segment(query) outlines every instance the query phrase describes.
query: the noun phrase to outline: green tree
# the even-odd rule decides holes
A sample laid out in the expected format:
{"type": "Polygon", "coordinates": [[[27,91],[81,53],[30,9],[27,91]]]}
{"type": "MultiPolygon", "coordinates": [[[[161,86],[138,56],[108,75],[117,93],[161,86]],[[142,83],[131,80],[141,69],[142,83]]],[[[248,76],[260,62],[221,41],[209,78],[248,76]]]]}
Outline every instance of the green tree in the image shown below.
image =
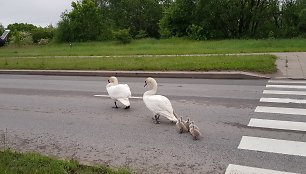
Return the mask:
{"type": "Polygon", "coordinates": [[[39,27],[37,28],[32,30],[32,38],[34,43],[38,43],[41,39],[46,39],[50,40],[53,39],[55,33],[55,29],[51,26],[45,28],[39,27]]]}
{"type": "Polygon", "coordinates": [[[5,30],[3,25],[0,23],[0,33],[1,35],[4,31],[5,30]]]}
{"type": "Polygon", "coordinates": [[[57,37],[59,41],[69,42],[76,41],[89,41],[102,40],[109,39],[110,35],[110,31],[108,30],[106,21],[104,16],[102,16],[101,9],[97,7],[97,6],[93,0],[81,0],[83,1],[72,2],[72,8],[73,8],[71,12],[66,12],[61,15],[62,19],[58,24],[58,32],[57,37]]]}
{"type": "Polygon", "coordinates": [[[194,15],[194,11],[196,7],[197,1],[198,0],[175,0],[170,6],[170,7],[165,9],[163,17],[160,21],[159,25],[161,34],[165,37],[173,36],[177,36],[179,37],[188,35],[187,34],[187,28],[193,23],[194,15]]]}
{"type": "Polygon", "coordinates": [[[32,24],[22,23],[15,23],[13,24],[9,24],[7,28],[13,32],[17,32],[15,31],[22,32],[31,32],[33,29],[38,28],[36,26],[32,24]]]}
{"type": "Polygon", "coordinates": [[[301,11],[299,15],[299,21],[298,28],[300,33],[305,35],[306,33],[306,8],[302,10],[301,11]]]}
{"type": "Polygon", "coordinates": [[[124,29],[129,29],[130,33],[133,37],[144,31],[148,37],[159,37],[158,26],[158,22],[162,16],[162,6],[158,0],[96,0],[96,2],[100,7],[102,9],[102,13],[107,15],[108,19],[112,21],[113,30],[124,29]]]}

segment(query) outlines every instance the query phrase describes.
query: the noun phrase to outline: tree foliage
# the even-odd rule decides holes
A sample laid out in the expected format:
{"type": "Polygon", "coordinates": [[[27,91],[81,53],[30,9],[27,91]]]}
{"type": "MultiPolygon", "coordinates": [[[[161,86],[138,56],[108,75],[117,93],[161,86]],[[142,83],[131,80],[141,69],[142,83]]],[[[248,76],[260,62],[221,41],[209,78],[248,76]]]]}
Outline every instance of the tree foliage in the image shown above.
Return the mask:
{"type": "Polygon", "coordinates": [[[109,33],[106,22],[105,18],[102,14],[100,8],[98,8],[93,0],[84,0],[82,1],[72,2],[72,8],[73,8],[71,12],[66,12],[62,14],[62,20],[58,24],[58,33],[57,37],[59,41],[69,42],[76,41],[88,41],[103,40],[109,38],[109,33]]]}
{"type": "Polygon", "coordinates": [[[53,39],[53,38],[55,34],[55,30],[51,25],[50,27],[46,27],[46,28],[39,27],[35,29],[33,29],[31,33],[32,33],[32,38],[34,43],[39,43],[42,39],[46,39],[49,40],[53,39]]]}
{"type": "Polygon", "coordinates": [[[111,21],[113,25],[112,27],[116,29],[129,29],[130,33],[133,37],[144,31],[148,37],[159,37],[158,27],[158,23],[162,16],[162,7],[158,0],[96,0],[96,2],[102,10],[102,13],[107,16],[110,21],[111,21]]]}
{"type": "MultiPolygon", "coordinates": [[[[162,38],[173,37],[186,37],[196,40],[238,38],[283,38],[302,37],[306,36],[306,0],[206,0],[79,0],[71,4],[72,10],[63,13],[57,29],[57,36],[58,40],[64,42],[87,41],[92,41],[112,39],[118,39],[119,36],[125,38],[131,37],[137,39],[147,37],[162,38]]],[[[38,32],[40,29],[30,24],[13,24],[8,26],[11,30],[34,31],[38,32]]]]}
{"type": "Polygon", "coordinates": [[[4,31],[5,30],[3,25],[0,23],[0,36],[4,31]]]}

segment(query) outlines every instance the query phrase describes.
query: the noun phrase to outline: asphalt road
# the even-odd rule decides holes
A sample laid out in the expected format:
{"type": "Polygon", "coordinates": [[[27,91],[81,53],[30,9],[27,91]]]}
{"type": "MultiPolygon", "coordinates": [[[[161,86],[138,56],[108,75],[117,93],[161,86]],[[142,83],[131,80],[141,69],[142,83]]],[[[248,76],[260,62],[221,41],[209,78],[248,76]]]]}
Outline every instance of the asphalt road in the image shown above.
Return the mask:
{"type": "MultiPolygon", "coordinates": [[[[106,95],[106,89],[107,77],[87,77],[0,75],[0,148],[8,147],[21,151],[32,151],[67,159],[76,159],[86,163],[106,164],[112,166],[128,166],[140,173],[202,173],[215,174],[224,173],[229,164],[233,164],[282,171],[301,173],[306,173],[306,156],[250,150],[238,148],[243,136],[259,137],[306,142],[305,132],[259,128],[255,128],[247,126],[251,118],[274,119],[282,118],[284,120],[306,122],[305,116],[275,114],[254,112],[255,108],[260,105],[259,99],[263,96],[263,92],[266,88],[267,80],[218,80],[184,79],[157,79],[158,85],[158,93],[167,96],[171,101],[174,108],[179,115],[190,117],[198,126],[203,134],[201,140],[193,142],[191,134],[178,134],[174,124],[165,119],[161,119],[161,124],[156,125],[151,121],[152,114],[145,106],[141,99],[131,99],[131,109],[125,111],[122,106],[118,109],[112,108],[114,102],[106,97],[97,97],[93,95],[106,95]]],[[[129,84],[133,96],[140,97],[148,89],[143,87],[144,83],[144,78],[119,78],[119,82],[129,84]]],[[[273,106],[282,106],[304,109],[306,104],[273,104],[273,106]]],[[[265,103],[264,106],[271,106],[271,103],[265,103]]],[[[299,95],[298,99],[306,99],[299,95]]]]}

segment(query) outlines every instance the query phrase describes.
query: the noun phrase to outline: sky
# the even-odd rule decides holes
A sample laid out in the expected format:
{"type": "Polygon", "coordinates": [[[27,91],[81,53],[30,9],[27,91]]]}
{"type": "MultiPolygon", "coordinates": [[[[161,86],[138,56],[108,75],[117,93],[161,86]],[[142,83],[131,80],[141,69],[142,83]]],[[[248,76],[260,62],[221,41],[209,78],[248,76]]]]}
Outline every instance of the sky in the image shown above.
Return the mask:
{"type": "Polygon", "coordinates": [[[71,2],[77,0],[0,0],[0,23],[6,28],[8,24],[17,23],[27,23],[32,24],[38,26],[45,27],[51,24],[56,25],[60,19],[60,15],[66,10],[71,10],[71,2]]]}

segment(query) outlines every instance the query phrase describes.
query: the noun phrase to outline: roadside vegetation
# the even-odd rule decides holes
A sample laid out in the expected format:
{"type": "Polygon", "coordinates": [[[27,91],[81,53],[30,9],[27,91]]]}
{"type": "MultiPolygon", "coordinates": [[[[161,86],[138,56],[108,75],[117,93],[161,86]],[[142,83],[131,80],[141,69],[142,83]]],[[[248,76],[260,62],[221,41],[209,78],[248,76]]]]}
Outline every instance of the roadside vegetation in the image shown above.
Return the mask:
{"type": "Polygon", "coordinates": [[[8,150],[0,151],[0,173],[7,174],[40,174],[44,173],[51,174],[128,174],[133,173],[127,169],[112,169],[108,167],[100,166],[87,166],[79,164],[77,161],[68,161],[58,160],[54,158],[43,156],[33,153],[25,153],[25,154],[13,152],[8,150]]]}
{"type": "MultiPolygon", "coordinates": [[[[213,40],[236,39],[273,39],[296,38],[306,38],[306,0],[213,0],[119,0],[75,0],[71,5],[71,10],[63,12],[60,20],[56,26],[37,27],[32,24],[18,23],[9,24],[7,27],[11,31],[8,44],[13,45],[20,46],[32,44],[39,45],[45,45],[55,41],[61,43],[116,40],[123,44],[127,44],[134,40],[145,38],[150,38],[163,39],[176,37],[181,38],[187,38],[193,40],[213,40]]],[[[4,30],[0,20],[0,33],[4,30]]]]}
{"type": "Polygon", "coordinates": [[[13,57],[36,56],[95,56],[118,55],[159,55],[168,54],[172,55],[183,54],[214,54],[237,53],[273,52],[294,52],[305,51],[306,45],[305,39],[282,39],[274,40],[276,39],[256,40],[220,40],[196,41],[188,39],[176,38],[170,39],[146,39],[136,40],[129,44],[122,45],[115,41],[72,43],[63,43],[59,44],[55,43],[43,46],[32,45],[28,45],[20,47],[11,45],[0,49],[0,57],[13,57]]]}
{"type": "Polygon", "coordinates": [[[271,55],[254,55],[248,56],[200,56],[178,57],[130,57],[118,57],[86,58],[71,57],[67,58],[0,58],[0,69],[20,69],[43,70],[137,70],[150,71],[148,70],[157,71],[220,71],[222,70],[247,71],[265,73],[272,73],[276,71],[275,61],[275,57],[271,55]]]}

